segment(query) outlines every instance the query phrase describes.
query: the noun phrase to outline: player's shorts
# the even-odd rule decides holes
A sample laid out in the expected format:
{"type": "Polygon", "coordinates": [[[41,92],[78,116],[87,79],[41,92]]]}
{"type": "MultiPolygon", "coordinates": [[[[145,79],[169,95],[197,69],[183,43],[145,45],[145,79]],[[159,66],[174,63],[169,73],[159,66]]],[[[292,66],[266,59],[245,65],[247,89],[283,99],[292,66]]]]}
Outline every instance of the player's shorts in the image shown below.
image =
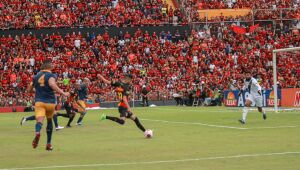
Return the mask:
{"type": "Polygon", "coordinates": [[[78,109],[73,107],[73,106],[69,104],[66,102],[64,103],[64,107],[66,111],[66,112],[68,115],[72,114],[76,114],[74,113],[78,112],[78,109]]]}
{"type": "Polygon", "coordinates": [[[79,107],[78,108],[79,112],[85,112],[86,110],[86,106],[85,101],[81,100],[78,100],[77,103],[79,107]]]}
{"type": "Polygon", "coordinates": [[[249,94],[246,96],[246,100],[249,100],[253,103],[251,104],[255,103],[256,107],[262,107],[263,106],[262,97],[263,96],[255,96],[251,94],[249,94]]]}
{"type": "Polygon", "coordinates": [[[129,118],[132,116],[132,113],[128,111],[128,109],[124,107],[120,106],[118,108],[120,115],[120,117],[124,117],[129,118]]]}
{"type": "Polygon", "coordinates": [[[55,104],[50,103],[36,102],[35,105],[35,116],[38,117],[43,117],[52,118],[55,110],[55,104]]]}

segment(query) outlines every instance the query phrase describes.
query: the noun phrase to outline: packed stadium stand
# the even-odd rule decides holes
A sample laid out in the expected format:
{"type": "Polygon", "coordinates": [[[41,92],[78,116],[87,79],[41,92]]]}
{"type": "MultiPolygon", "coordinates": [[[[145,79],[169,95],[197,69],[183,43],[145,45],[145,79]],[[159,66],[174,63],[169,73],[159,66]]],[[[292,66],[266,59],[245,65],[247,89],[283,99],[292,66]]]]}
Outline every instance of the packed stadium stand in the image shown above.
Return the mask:
{"type": "Polygon", "coordinates": [[[172,1],[152,0],[88,0],[84,1],[70,0],[41,0],[37,1],[31,0],[30,1],[24,0],[5,0],[0,2],[0,29],[17,29],[40,28],[76,27],[89,27],[112,26],[122,27],[127,26],[158,25],[170,23],[184,23],[180,10],[174,8],[172,1]]]}
{"type": "MultiPolygon", "coordinates": [[[[69,0],[31,0],[5,0],[0,2],[0,29],[11,30],[31,29],[33,33],[12,36],[7,34],[1,37],[0,56],[0,106],[24,105],[32,100],[32,96],[26,92],[26,88],[44,60],[48,58],[52,59],[55,64],[53,72],[57,74],[60,85],[64,89],[68,88],[69,82],[75,83],[86,76],[93,81],[88,89],[96,101],[106,101],[115,100],[114,95],[111,90],[97,79],[97,73],[116,79],[127,73],[134,74],[134,91],[139,94],[143,85],[151,89],[150,98],[155,99],[168,99],[172,97],[172,93],[182,91],[187,92],[194,88],[194,84],[201,83],[208,87],[207,94],[211,94],[211,89],[229,89],[238,84],[244,70],[255,68],[262,86],[267,89],[272,88],[272,49],[300,46],[299,30],[295,26],[299,17],[299,0],[287,0],[276,1],[265,0],[265,4],[257,0],[248,1],[244,0],[219,1],[215,0],[182,0],[177,9],[173,1],[151,0],[89,0],[85,1],[69,0]],[[190,29],[185,32],[171,31],[150,32],[137,29],[133,34],[126,31],[114,36],[109,35],[109,27],[132,27],[150,25],[161,25],[168,23],[194,24],[186,18],[187,13],[191,12],[198,15],[192,15],[191,21],[204,21],[198,14],[200,9],[227,9],[230,8],[270,9],[279,8],[292,8],[285,16],[294,20],[288,25],[281,25],[280,29],[275,30],[269,23],[263,24],[251,32],[244,34],[235,33],[230,24],[226,24],[198,29],[190,29]],[[73,28],[100,27],[107,25],[108,29],[104,34],[72,32],[63,35],[58,31],[52,34],[34,35],[35,29],[50,28],[73,28]]],[[[300,58],[299,54],[279,59],[279,81],[281,87],[300,87],[300,58]]],[[[242,21],[254,20],[252,13],[251,15],[232,17],[212,17],[209,21],[232,20],[238,19],[242,21]]],[[[256,14],[254,19],[277,19],[278,12],[261,11],[256,14]]],[[[282,11],[280,15],[282,20],[282,11]]]]}
{"type": "Polygon", "coordinates": [[[180,2],[182,6],[185,10],[189,17],[191,21],[197,22],[201,22],[205,21],[205,17],[201,17],[201,10],[210,9],[218,9],[222,11],[220,12],[226,13],[226,9],[233,9],[237,10],[232,14],[228,15],[215,16],[207,19],[210,21],[234,21],[238,20],[243,21],[245,20],[252,21],[254,17],[257,20],[280,19],[291,19],[300,18],[299,1],[297,0],[281,0],[277,1],[271,0],[264,0],[263,2],[260,0],[255,0],[251,1],[245,0],[189,0],[184,0],[180,2]],[[241,13],[238,9],[250,9],[249,13],[241,13]]]}

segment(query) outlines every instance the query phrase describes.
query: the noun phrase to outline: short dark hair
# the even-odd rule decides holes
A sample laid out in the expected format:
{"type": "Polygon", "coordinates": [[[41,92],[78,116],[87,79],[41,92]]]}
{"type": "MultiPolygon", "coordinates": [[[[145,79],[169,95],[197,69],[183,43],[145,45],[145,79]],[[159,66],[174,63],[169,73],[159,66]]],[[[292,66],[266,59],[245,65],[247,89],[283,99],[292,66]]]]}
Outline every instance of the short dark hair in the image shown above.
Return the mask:
{"type": "Polygon", "coordinates": [[[249,70],[248,69],[244,70],[244,73],[247,74],[247,73],[251,74],[253,73],[249,70]]]}
{"type": "Polygon", "coordinates": [[[48,59],[46,60],[45,60],[41,66],[41,68],[39,69],[44,70],[48,70],[52,68],[52,61],[48,59]]]}

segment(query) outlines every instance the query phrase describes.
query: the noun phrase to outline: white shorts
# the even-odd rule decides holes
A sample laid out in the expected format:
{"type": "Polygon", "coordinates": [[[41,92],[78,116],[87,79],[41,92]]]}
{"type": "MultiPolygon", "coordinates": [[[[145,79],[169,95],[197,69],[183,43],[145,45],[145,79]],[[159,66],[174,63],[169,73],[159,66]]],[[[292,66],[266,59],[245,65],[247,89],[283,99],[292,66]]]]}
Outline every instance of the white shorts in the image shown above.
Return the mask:
{"type": "Polygon", "coordinates": [[[246,96],[246,100],[250,100],[252,103],[253,104],[257,105],[255,106],[258,107],[262,107],[263,106],[262,97],[263,96],[258,95],[260,96],[255,96],[251,94],[249,94],[246,96]]]}

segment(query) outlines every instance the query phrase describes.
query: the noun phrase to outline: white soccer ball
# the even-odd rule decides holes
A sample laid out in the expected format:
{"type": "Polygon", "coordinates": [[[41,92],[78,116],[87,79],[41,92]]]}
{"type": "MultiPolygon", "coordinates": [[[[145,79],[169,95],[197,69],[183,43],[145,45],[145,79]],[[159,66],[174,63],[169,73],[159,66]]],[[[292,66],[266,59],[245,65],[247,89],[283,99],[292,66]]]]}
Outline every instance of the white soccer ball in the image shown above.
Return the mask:
{"type": "Polygon", "coordinates": [[[149,129],[147,130],[146,130],[144,134],[146,138],[152,138],[153,136],[153,131],[149,129]]]}

